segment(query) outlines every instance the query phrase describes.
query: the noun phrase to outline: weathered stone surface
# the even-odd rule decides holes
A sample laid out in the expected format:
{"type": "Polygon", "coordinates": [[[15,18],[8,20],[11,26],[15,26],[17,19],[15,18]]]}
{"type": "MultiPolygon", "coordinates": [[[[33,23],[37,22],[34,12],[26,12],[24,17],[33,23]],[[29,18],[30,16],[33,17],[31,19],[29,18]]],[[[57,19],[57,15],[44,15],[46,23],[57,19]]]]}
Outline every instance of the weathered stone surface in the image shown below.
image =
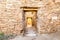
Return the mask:
{"type": "Polygon", "coordinates": [[[37,25],[39,33],[48,33],[55,32],[60,30],[60,0],[51,1],[53,0],[46,1],[48,0],[44,1],[46,0],[42,1],[36,0],[37,1],[31,0],[25,0],[27,1],[23,0],[25,1],[19,0],[11,0],[13,1],[9,0],[5,1],[7,0],[0,0],[0,32],[4,32],[5,34],[9,34],[13,33],[16,34],[20,34],[21,32],[19,31],[23,30],[23,19],[22,21],[23,16],[22,18],[23,10],[19,7],[23,6],[34,7],[40,7],[38,10],[37,14],[38,16],[37,21],[37,25]]]}

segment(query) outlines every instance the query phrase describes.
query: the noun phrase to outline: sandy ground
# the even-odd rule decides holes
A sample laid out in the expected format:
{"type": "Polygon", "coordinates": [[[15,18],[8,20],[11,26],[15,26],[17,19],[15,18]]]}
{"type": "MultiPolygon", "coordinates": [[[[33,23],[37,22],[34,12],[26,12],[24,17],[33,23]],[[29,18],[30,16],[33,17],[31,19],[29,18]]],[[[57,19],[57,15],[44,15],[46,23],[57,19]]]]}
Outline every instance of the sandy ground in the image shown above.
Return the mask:
{"type": "Polygon", "coordinates": [[[40,34],[37,36],[32,37],[34,36],[31,37],[23,36],[17,36],[13,39],[9,39],[12,40],[60,40],[60,32],[55,32],[57,33],[47,34],[40,34]]]}

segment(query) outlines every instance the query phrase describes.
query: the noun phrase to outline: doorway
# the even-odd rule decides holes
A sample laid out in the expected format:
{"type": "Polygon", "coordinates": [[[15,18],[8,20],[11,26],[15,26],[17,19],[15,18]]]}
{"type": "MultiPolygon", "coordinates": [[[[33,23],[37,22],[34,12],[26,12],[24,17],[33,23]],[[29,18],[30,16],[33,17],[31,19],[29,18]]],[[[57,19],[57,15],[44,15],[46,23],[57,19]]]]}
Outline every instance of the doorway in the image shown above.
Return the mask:
{"type": "Polygon", "coordinates": [[[33,8],[29,7],[26,7],[28,8],[24,7],[23,10],[24,15],[23,13],[24,23],[24,35],[27,36],[36,36],[37,34],[37,10],[36,9],[38,8],[31,7],[33,8]]]}

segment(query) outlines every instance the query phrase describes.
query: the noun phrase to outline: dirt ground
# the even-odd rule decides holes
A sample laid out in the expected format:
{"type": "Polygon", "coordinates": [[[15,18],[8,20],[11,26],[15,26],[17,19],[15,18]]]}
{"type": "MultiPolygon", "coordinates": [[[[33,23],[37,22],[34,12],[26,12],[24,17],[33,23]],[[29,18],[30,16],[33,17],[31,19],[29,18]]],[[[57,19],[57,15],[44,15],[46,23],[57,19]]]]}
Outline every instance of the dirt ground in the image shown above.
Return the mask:
{"type": "Polygon", "coordinates": [[[15,37],[14,39],[9,39],[12,40],[60,40],[60,32],[55,32],[57,33],[45,34],[40,34],[36,36],[29,36],[31,37],[24,36],[20,36],[20,35],[15,37]]]}

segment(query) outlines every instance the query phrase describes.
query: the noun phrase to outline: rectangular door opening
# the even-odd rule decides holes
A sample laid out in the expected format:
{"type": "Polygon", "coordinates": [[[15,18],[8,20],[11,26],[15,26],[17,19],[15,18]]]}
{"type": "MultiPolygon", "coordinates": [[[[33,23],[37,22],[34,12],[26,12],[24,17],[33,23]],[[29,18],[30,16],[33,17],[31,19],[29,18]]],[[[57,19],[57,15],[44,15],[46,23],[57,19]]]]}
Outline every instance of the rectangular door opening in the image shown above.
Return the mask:
{"type": "Polygon", "coordinates": [[[23,11],[24,15],[23,13],[24,23],[24,35],[27,36],[36,36],[37,34],[37,7],[23,7],[23,11]]]}

